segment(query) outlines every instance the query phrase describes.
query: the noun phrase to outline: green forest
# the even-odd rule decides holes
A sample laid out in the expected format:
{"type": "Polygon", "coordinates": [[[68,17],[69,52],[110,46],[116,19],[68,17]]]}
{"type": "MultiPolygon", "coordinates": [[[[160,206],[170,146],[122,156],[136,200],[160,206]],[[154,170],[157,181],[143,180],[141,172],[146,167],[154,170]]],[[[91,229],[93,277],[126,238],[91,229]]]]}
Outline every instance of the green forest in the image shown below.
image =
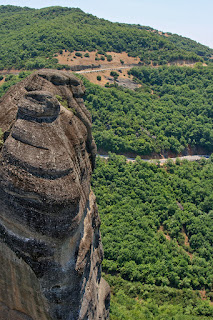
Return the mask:
{"type": "Polygon", "coordinates": [[[58,60],[53,56],[63,50],[87,50],[91,51],[96,50],[120,52],[125,51],[131,56],[139,56],[142,64],[147,65],[151,63],[160,65],[179,60],[185,60],[193,62],[200,61],[209,61],[210,56],[213,55],[213,50],[203,46],[202,47],[204,54],[198,50],[189,50],[191,46],[202,46],[189,41],[188,48],[183,47],[168,38],[163,37],[158,34],[137,26],[118,23],[113,23],[86,13],[79,9],[74,8],[54,7],[39,9],[22,8],[8,5],[9,6],[0,6],[0,30],[1,34],[0,43],[0,69],[16,68],[17,69],[34,69],[55,67],[59,69],[65,67],[69,70],[68,66],[58,65],[58,60]]]}
{"type": "Polygon", "coordinates": [[[194,68],[173,66],[169,67],[165,66],[157,68],[145,67],[133,68],[130,72],[142,86],[135,91],[126,89],[119,87],[105,88],[92,84],[85,80],[86,92],[85,102],[93,117],[93,133],[99,150],[110,151],[123,154],[148,155],[155,153],[160,154],[167,154],[169,150],[175,154],[184,153],[188,146],[197,150],[201,148],[203,152],[208,154],[213,151],[213,88],[212,84],[213,74],[213,67],[207,67],[198,66],[194,68]]]}
{"type": "Polygon", "coordinates": [[[165,38],[166,38],[180,48],[180,49],[195,53],[200,56],[205,60],[209,60],[212,56],[212,49],[197,42],[189,38],[181,36],[177,34],[173,34],[169,32],[160,32],[157,30],[150,27],[138,25],[133,25],[139,29],[143,29],[148,30],[165,38]]]}
{"type": "Polygon", "coordinates": [[[102,223],[101,229],[105,255],[103,268],[115,292],[112,308],[112,319],[128,319],[132,311],[134,315],[131,319],[143,319],[164,319],[162,316],[171,311],[176,316],[184,315],[187,317],[170,319],[192,319],[186,315],[201,316],[213,316],[213,307],[210,307],[208,301],[200,302],[198,290],[206,290],[206,299],[213,299],[212,293],[213,271],[213,178],[213,158],[196,162],[180,161],[178,158],[175,164],[170,160],[163,166],[146,162],[137,157],[135,163],[126,163],[125,157],[110,154],[108,161],[98,158],[92,184],[97,200],[102,223]]]}

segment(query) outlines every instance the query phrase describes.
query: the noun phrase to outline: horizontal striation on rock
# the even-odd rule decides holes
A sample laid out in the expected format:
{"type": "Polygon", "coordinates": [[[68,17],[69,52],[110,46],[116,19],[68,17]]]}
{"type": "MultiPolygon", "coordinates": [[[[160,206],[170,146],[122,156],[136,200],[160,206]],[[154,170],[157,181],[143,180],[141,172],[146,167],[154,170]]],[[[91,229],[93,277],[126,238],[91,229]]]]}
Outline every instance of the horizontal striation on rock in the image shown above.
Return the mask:
{"type": "Polygon", "coordinates": [[[52,70],[41,70],[34,73],[10,89],[0,101],[0,127],[4,132],[4,143],[1,150],[0,159],[0,255],[5,262],[1,267],[0,310],[7,320],[30,319],[36,320],[57,319],[67,320],[78,319],[108,319],[110,293],[108,284],[101,278],[101,264],[103,257],[103,252],[100,233],[100,221],[94,195],[90,187],[91,175],[95,165],[96,147],[91,130],[91,117],[83,102],[84,87],[81,81],[68,72],[52,70]],[[8,264],[10,270],[5,270],[8,264]]]}

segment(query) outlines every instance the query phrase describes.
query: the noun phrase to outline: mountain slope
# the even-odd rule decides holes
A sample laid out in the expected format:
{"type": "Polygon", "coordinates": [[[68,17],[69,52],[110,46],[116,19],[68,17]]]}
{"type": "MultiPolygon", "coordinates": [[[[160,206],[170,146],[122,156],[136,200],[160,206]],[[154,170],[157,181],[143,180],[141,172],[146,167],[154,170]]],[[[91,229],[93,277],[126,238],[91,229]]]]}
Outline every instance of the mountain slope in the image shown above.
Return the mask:
{"type": "Polygon", "coordinates": [[[157,30],[150,27],[135,25],[138,29],[144,29],[159,35],[164,38],[165,38],[169,41],[170,41],[181,49],[186,51],[193,52],[205,59],[206,61],[213,57],[213,49],[209,47],[195,41],[189,38],[181,36],[177,34],[173,34],[169,32],[162,32],[157,30]]]}
{"type": "Polygon", "coordinates": [[[53,67],[57,66],[57,60],[53,55],[63,49],[70,51],[77,50],[87,50],[92,51],[96,50],[120,52],[125,51],[134,56],[139,56],[143,64],[148,64],[152,62],[156,64],[165,64],[169,62],[178,60],[197,61],[201,61],[204,59],[193,52],[180,49],[174,44],[166,38],[152,32],[130,25],[110,22],[85,13],[82,10],[73,8],[53,7],[41,9],[36,9],[22,8],[10,6],[0,6],[0,30],[1,34],[0,45],[0,69],[11,68],[25,68],[30,69],[46,67],[53,67]]]}
{"type": "Polygon", "coordinates": [[[159,68],[143,67],[133,68],[130,72],[141,85],[141,87],[135,91],[116,87],[106,89],[85,81],[87,89],[85,98],[87,107],[91,111],[93,118],[93,130],[97,145],[100,150],[110,151],[118,153],[140,155],[148,155],[155,153],[167,155],[170,150],[176,154],[189,152],[189,147],[194,148],[194,152],[206,154],[213,152],[213,136],[212,107],[213,99],[212,88],[213,68],[198,66],[193,68],[176,66],[168,67],[164,66],[159,68]]]}

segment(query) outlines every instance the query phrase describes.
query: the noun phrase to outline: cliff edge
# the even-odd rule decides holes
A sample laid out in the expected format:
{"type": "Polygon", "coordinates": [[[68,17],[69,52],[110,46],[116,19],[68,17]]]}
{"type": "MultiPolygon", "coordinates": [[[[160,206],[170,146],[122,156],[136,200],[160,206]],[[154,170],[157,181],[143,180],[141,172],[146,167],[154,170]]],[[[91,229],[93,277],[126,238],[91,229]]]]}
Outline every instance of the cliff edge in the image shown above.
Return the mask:
{"type": "Polygon", "coordinates": [[[4,143],[0,152],[0,310],[0,320],[48,320],[52,319],[73,320],[85,320],[108,319],[109,313],[110,290],[108,285],[101,277],[101,264],[103,257],[103,252],[99,228],[100,220],[97,209],[95,197],[90,187],[90,182],[92,171],[95,165],[96,148],[91,131],[91,117],[84,104],[82,97],[85,90],[82,84],[78,79],[68,72],[52,70],[41,70],[34,73],[10,89],[0,101],[0,126],[4,133],[4,143]]]}

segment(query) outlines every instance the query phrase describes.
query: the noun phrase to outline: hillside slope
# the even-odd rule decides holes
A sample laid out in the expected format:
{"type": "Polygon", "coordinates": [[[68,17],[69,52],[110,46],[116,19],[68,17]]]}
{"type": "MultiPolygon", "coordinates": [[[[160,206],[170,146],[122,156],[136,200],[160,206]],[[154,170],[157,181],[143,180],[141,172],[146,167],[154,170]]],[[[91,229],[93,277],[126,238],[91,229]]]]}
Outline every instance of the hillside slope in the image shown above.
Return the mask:
{"type": "Polygon", "coordinates": [[[213,99],[212,88],[213,68],[200,66],[193,68],[173,66],[169,67],[152,68],[148,67],[132,68],[131,73],[139,83],[141,87],[135,91],[121,88],[115,83],[112,88],[102,88],[85,81],[87,89],[86,94],[86,104],[93,116],[93,130],[97,145],[99,150],[111,151],[116,153],[138,155],[164,154],[166,156],[171,152],[175,154],[199,153],[208,154],[213,151],[213,136],[212,107],[213,99]]]}
{"type": "Polygon", "coordinates": [[[33,9],[8,6],[0,6],[0,30],[1,34],[0,45],[0,69],[17,68],[38,69],[44,67],[56,67],[58,62],[54,55],[64,49],[71,52],[75,50],[86,50],[93,51],[97,49],[105,52],[109,51],[120,52],[126,51],[130,56],[139,56],[143,64],[150,64],[151,62],[155,64],[165,64],[169,62],[178,60],[197,61],[203,61],[203,57],[191,52],[181,49],[166,38],[144,29],[140,29],[136,26],[126,24],[114,23],[96,17],[90,14],[86,14],[82,10],[74,8],[54,7],[39,9],[33,9]]]}
{"type": "Polygon", "coordinates": [[[159,35],[165,38],[173,43],[181,49],[191,52],[193,52],[200,56],[204,58],[204,60],[208,60],[212,58],[213,56],[213,49],[209,47],[195,41],[189,38],[181,36],[177,34],[173,34],[169,32],[165,32],[159,31],[150,27],[140,26],[141,25],[136,25],[136,27],[140,29],[144,29],[159,35]]]}
{"type": "Polygon", "coordinates": [[[175,164],[169,161],[162,167],[142,161],[138,157],[135,163],[126,163],[125,158],[111,154],[107,162],[99,158],[93,179],[93,187],[97,196],[97,200],[102,220],[102,236],[105,252],[104,269],[107,274],[107,278],[111,285],[113,296],[110,319],[117,320],[144,319],[188,320],[209,319],[213,319],[212,292],[213,267],[212,250],[212,244],[213,236],[212,232],[213,194],[212,182],[213,176],[213,160],[204,160],[197,162],[179,161],[175,164]]]}

